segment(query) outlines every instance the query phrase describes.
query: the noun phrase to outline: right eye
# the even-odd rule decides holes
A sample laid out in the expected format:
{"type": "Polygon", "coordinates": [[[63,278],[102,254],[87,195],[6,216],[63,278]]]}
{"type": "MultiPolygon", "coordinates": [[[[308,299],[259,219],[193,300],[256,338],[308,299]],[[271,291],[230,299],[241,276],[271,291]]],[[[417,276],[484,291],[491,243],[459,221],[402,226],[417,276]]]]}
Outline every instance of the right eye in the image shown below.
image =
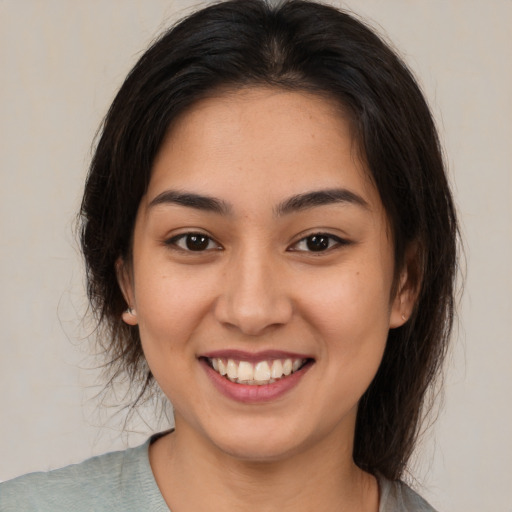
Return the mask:
{"type": "Polygon", "coordinates": [[[222,247],[210,237],[202,233],[194,233],[184,233],[176,236],[166,241],[166,245],[174,246],[184,251],[198,252],[202,252],[210,250],[218,250],[222,247]]]}

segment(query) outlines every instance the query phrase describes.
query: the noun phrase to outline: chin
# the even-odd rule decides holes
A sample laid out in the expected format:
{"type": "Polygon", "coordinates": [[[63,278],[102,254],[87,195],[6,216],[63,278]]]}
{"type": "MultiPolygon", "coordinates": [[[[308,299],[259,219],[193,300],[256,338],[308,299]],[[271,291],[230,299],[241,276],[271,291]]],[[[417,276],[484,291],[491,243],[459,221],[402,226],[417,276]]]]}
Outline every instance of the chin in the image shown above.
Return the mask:
{"type": "Polygon", "coordinates": [[[294,429],[284,428],[281,421],[270,421],[256,422],[252,419],[250,425],[243,421],[238,421],[236,425],[225,423],[218,429],[208,428],[204,433],[208,439],[219,451],[241,461],[268,462],[283,460],[300,451],[305,439],[301,440],[306,435],[294,429]]]}
{"type": "Polygon", "coordinates": [[[249,439],[245,436],[239,440],[231,440],[227,443],[223,443],[218,445],[221,450],[228,455],[241,461],[258,463],[273,462],[284,460],[290,457],[295,453],[300,452],[300,449],[293,443],[280,442],[279,439],[269,440],[266,436],[262,435],[249,439]]]}

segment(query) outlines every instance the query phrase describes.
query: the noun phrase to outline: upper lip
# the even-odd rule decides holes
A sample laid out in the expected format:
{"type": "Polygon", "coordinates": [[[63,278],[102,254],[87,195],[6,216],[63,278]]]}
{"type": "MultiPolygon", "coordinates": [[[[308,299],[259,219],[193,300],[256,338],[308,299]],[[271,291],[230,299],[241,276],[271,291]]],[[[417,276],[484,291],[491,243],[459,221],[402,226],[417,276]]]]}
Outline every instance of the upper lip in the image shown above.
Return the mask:
{"type": "Polygon", "coordinates": [[[202,354],[198,357],[202,357],[212,359],[216,358],[225,359],[231,359],[241,361],[256,362],[265,360],[286,359],[313,359],[311,355],[300,353],[291,352],[276,350],[267,350],[256,352],[249,352],[241,350],[235,350],[225,349],[223,350],[216,350],[202,354]]]}

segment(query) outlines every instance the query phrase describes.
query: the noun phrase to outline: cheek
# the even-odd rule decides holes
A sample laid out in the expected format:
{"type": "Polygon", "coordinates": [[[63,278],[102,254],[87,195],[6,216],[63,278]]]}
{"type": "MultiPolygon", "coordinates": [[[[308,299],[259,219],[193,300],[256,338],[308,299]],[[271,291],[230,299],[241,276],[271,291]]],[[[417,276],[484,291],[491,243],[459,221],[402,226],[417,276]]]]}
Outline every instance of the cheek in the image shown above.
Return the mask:
{"type": "Polygon", "coordinates": [[[150,268],[145,272],[140,270],[136,284],[136,296],[137,312],[141,337],[145,350],[159,349],[170,353],[189,340],[197,326],[209,308],[211,298],[206,290],[209,286],[208,282],[198,278],[191,269],[187,270],[168,268],[154,273],[150,268]]]}
{"type": "Polygon", "coordinates": [[[322,276],[317,273],[308,280],[302,278],[301,285],[305,291],[299,300],[302,305],[302,309],[312,322],[331,334],[347,335],[351,332],[355,334],[375,330],[388,330],[389,326],[390,306],[389,301],[390,285],[380,272],[370,272],[367,267],[363,272],[360,268],[350,269],[345,268],[337,272],[329,272],[322,276]]]}
{"type": "Polygon", "coordinates": [[[149,270],[140,272],[136,284],[137,314],[142,347],[146,360],[157,383],[169,400],[179,410],[182,406],[182,396],[175,391],[187,387],[187,379],[194,373],[195,353],[194,336],[208,306],[203,287],[191,281],[186,273],[169,270],[154,272],[149,270]]]}
{"type": "Polygon", "coordinates": [[[309,324],[313,326],[322,341],[321,348],[323,355],[333,364],[328,366],[328,371],[339,371],[343,373],[347,383],[351,383],[363,392],[372,379],[380,364],[388,336],[390,312],[388,283],[381,273],[364,271],[358,268],[350,272],[344,271],[324,280],[322,284],[317,280],[317,286],[309,286],[311,292],[303,296],[302,308],[309,324]]]}

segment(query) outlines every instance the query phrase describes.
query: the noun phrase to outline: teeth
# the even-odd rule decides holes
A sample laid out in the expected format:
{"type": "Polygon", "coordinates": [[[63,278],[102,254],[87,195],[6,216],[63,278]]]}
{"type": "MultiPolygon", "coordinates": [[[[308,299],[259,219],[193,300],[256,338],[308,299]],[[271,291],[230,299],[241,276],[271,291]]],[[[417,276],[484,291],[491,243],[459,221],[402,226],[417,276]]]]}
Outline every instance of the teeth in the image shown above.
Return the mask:
{"type": "MultiPolygon", "coordinates": [[[[218,358],[214,359],[217,361],[218,369],[217,371],[223,376],[227,374],[227,370],[226,365],[222,359],[216,359],[218,358]]],[[[215,370],[215,366],[214,364],[214,368],[215,370]]]]}
{"type": "Polygon", "coordinates": [[[213,368],[213,369],[233,382],[254,385],[263,385],[272,383],[299,370],[306,361],[302,359],[278,359],[270,361],[265,360],[257,362],[256,364],[246,361],[237,361],[233,359],[224,360],[220,358],[213,358],[208,360],[213,368]]]}
{"type": "Polygon", "coordinates": [[[232,379],[236,379],[238,376],[238,366],[233,359],[229,359],[227,363],[227,374],[228,378],[232,379]]]}
{"type": "Polygon", "coordinates": [[[255,367],[254,374],[254,380],[261,382],[263,381],[267,381],[271,378],[271,373],[270,368],[266,360],[261,362],[258,362],[255,367]]]}
{"type": "Polygon", "coordinates": [[[282,378],[281,377],[283,374],[283,366],[280,360],[275,360],[272,364],[271,373],[271,377],[274,379],[282,378]]]}
{"type": "Polygon", "coordinates": [[[238,373],[237,377],[239,381],[251,381],[255,379],[255,377],[257,381],[259,379],[255,376],[255,372],[252,364],[245,361],[241,361],[238,367],[238,373]]]}

